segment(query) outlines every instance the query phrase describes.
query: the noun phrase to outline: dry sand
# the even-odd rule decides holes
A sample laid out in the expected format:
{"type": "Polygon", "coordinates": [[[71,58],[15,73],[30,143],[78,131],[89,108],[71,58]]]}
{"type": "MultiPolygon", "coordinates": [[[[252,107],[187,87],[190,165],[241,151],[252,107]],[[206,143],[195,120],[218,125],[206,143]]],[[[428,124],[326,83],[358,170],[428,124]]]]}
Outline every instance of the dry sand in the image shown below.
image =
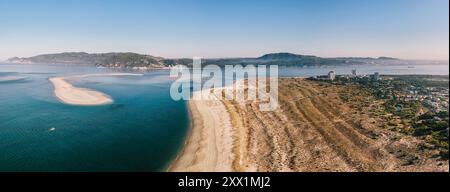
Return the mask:
{"type": "Polygon", "coordinates": [[[397,133],[386,130],[375,124],[365,125],[370,118],[363,114],[358,113],[340,100],[336,92],[331,89],[326,94],[316,83],[300,79],[280,79],[279,94],[280,108],[275,111],[267,112],[259,112],[258,101],[244,104],[226,100],[204,101],[188,101],[192,120],[191,132],[183,151],[168,171],[310,171],[438,171],[448,171],[448,161],[431,158],[428,152],[417,151],[419,140],[410,136],[404,136],[399,140],[394,137],[397,133]]]}
{"type": "MultiPolygon", "coordinates": [[[[191,127],[190,134],[183,151],[169,170],[177,172],[194,171],[233,171],[231,166],[233,158],[232,147],[231,123],[227,112],[220,100],[199,101],[193,100],[189,100],[189,107],[191,118],[191,127]]],[[[193,94],[200,94],[199,91],[193,94]]]]}
{"type": "Polygon", "coordinates": [[[111,76],[140,75],[142,74],[118,73],[110,73],[108,74],[94,74],[74,76],[64,77],[58,77],[50,78],[49,81],[53,84],[54,88],[54,94],[61,102],[72,105],[81,105],[85,106],[100,105],[108,104],[113,102],[112,98],[106,94],[101,92],[85,88],[76,87],[66,81],[67,79],[74,78],[80,78],[96,76],[111,76]]]}

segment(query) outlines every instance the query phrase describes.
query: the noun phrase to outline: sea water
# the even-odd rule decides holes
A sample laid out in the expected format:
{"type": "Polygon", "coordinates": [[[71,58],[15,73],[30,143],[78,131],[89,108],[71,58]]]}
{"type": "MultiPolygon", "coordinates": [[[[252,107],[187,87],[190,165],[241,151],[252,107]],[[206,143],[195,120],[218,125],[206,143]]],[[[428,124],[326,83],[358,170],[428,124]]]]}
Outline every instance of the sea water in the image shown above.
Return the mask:
{"type": "Polygon", "coordinates": [[[173,101],[169,94],[169,86],[172,80],[168,76],[168,71],[145,72],[143,76],[118,76],[88,77],[70,82],[76,86],[94,89],[107,94],[113,98],[114,102],[108,105],[98,106],[78,106],[63,104],[54,96],[52,84],[48,81],[48,77],[84,74],[108,73],[113,71],[80,66],[22,65],[2,64],[0,68],[0,171],[164,171],[178,154],[184,142],[189,123],[186,105],[185,101],[173,101]]]}

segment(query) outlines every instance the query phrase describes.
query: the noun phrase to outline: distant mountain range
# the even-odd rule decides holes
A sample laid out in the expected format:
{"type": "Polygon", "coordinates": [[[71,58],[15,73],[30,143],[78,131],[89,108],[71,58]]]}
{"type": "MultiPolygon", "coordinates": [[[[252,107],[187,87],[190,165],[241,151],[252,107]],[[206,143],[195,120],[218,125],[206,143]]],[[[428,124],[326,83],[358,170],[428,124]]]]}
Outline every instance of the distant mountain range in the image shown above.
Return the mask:
{"type": "MultiPolygon", "coordinates": [[[[20,58],[16,57],[8,59],[8,62],[17,63],[27,63],[68,64],[91,65],[106,67],[131,68],[161,68],[179,64],[188,65],[192,65],[192,59],[188,58],[174,59],[170,59],[148,55],[133,53],[105,53],[91,54],[83,52],[65,52],[67,53],[47,54],[24,58],[20,58]]],[[[221,66],[229,64],[234,65],[238,64],[242,65],[255,64],[276,64],[282,66],[303,66],[326,65],[360,64],[409,64],[415,61],[409,61],[388,57],[371,58],[351,57],[325,58],[308,55],[301,55],[289,53],[271,53],[255,58],[229,58],[207,59],[202,60],[202,65],[215,64],[221,66]]]]}

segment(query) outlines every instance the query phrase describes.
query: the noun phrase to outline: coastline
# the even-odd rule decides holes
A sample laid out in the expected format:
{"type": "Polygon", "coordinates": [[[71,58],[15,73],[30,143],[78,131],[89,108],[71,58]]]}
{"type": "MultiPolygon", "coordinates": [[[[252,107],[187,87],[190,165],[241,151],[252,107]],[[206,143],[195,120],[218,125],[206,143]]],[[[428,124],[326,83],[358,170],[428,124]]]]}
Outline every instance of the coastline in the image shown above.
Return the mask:
{"type": "MultiPolygon", "coordinates": [[[[189,100],[188,105],[190,120],[191,121],[187,137],[186,137],[184,146],[180,153],[170,166],[169,165],[168,171],[175,172],[189,172],[194,171],[198,172],[217,171],[228,172],[232,171],[233,154],[232,150],[233,146],[232,129],[230,118],[224,106],[220,100],[189,100]]],[[[201,94],[197,92],[193,94],[201,94]]]]}
{"type": "Polygon", "coordinates": [[[165,170],[167,172],[171,172],[175,164],[186,151],[185,151],[187,144],[189,141],[191,137],[193,128],[194,128],[193,117],[192,110],[190,106],[189,102],[186,102],[185,107],[187,108],[189,125],[188,126],[186,135],[183,141],[183,144],[178,151],[175,158],[169,163],[165,170]]]}

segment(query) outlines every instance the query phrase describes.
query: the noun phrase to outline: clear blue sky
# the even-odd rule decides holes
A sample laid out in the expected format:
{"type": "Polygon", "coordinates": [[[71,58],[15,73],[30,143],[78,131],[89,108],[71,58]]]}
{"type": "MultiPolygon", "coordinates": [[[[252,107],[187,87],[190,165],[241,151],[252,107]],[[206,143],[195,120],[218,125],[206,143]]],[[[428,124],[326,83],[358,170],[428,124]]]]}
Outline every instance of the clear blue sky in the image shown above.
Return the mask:
{"type": "Polygon", "coordinates": [[[303,54],[311,54],[325,57],[344,56],[388,56],[412,59],[441,59],[448,60],[449,44],[449,0],[256,0],[143,0],[139,1],[127,0],[0,0],[0,59],[16,56],[30,56],[43,53],[74,51],[99,52],[120,52],[129,51],[167,57],[227,57],[258,56],[265,53],[282,51],[303,54]]]}

